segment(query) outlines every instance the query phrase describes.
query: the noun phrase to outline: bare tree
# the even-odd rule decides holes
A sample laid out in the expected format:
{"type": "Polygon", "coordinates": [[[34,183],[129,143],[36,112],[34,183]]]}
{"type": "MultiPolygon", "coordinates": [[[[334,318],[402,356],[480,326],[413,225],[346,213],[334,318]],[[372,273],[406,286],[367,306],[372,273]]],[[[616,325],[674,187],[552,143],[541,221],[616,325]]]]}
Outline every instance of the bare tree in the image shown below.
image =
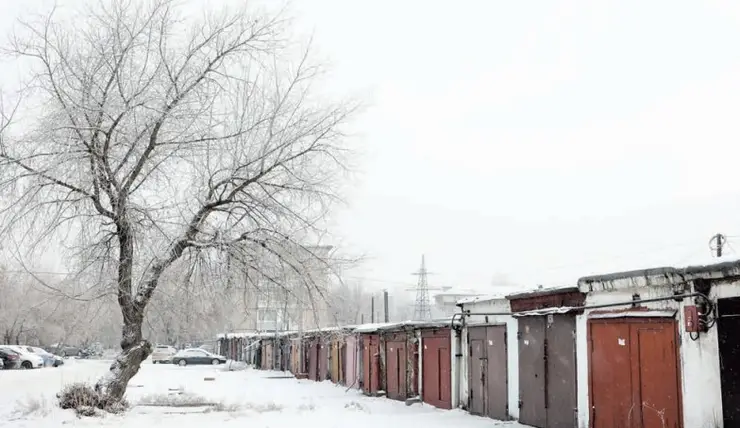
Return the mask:
{"type": "MultiPolygon", "coordinates": [[[[307,49],[294,57],[295,45],[289,42],[289,23],[278,15],[241,10],[208,15],[197,22],[178,15],[178,8],[172,0],[94,2],[69,20],[55,13],[23,24],[9,47],[29,73],[24,102],[16,115],[5,111],[0,149],[0,183],[9,203],[3,210],[5,233],[24,232],[29,249],[48,242],[52,236],[74,243],[74,258],[84,266],[99,266],[102,272],[114,271],[117,300],[123,318],[121,350],[109,373],[95,385],[107,406],[120,402],[130,379],[153,348],[141,333],[147,307],[164,273],[186,254],[196,251],[258,248],[287,260],[281,248],[296,245],[314,235],[335,196],[347,153],[342,129],[353,110],[346,102],[334,103],[321,98],[312,87],[322,70],[310,63],[307,49]]],[[[241,257],[248,263],[255,258],[241,257]]]]}

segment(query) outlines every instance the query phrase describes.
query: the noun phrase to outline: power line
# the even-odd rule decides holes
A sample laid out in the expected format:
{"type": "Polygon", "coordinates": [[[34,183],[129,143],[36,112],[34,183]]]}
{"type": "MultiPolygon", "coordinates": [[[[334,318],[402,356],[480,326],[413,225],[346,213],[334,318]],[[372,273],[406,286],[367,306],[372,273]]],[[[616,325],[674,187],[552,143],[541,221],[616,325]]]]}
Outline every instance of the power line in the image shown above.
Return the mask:
{"type": "MultiPolygon", "coordinates": [[[[572,263],[542,267],[536,267],[529,272],[541,273],[556,270],[575,268],[612,260],[652,253],[662,250],[674,248],[683,248],[696,245],[696,241],[680,243],[658,246],[646,250],[621,254],[605,255],[601,257],[589,259],[576,263],[572,263]]],[[[344,276],[344,278],[365,281],[399,285],[411,287],[415,291],[419,283],[415,283],[374,277],[353,275],[354,276],[344,276]]],[[[40,270],[32,270],[0,269],[0,272],[22,274],[52,275],[61,276],[74,276],[79,275],[79,272],[71,272],[40,270]]],[[[724,249],[726,247],[734,251],[731,244],[731,240],[740,238],[740,234],[727,235],[725,234],[719,234],[723,237],[722,244],[722,255],[726,255],[724,249]]],[[[711,251],[716,255],[717,246],[711,246],[717,239],[715,234],[710,242],[711,251]]],[[[477,271],[476,275],[483,273],[477,271]]],[[[456,274],[454,272],[449,275],[456,274]]]]}
{"type": "MultiPolygon", "coordinates": [[[[630,252],[621,254],[605,255],[601,257],[587,259],[580,262],[542,267],[535,267],[529,270],[530,273],[545,273],[550,271],[574,268],[578,268],[601,263],[607,261],[620,260],[625,258],[657,253],[662,250],[671,249],[677,249],[689,247],[696,247],[697,243],[695,239],[690,242],[676,243],[665,245],[657,246],[639,251],[630,252]]],[[[417,284],[395,280],[372,277],[360,276],[347,276],[344,278],[351,279],[388,284],[402,285],[410,287],[407,291],[416,291],[417,284]]],[[[740,238],[740,235],[723,235],[726,240],[723,245],[735,252],[731,244],[733,239],[740,238]]],[[[465,276],[453,272],[448,276],[465,276]]],[[[471,274],[478,275],[487,273],[485,272],[469,273],[471,274]]],[[[723,255],[727,255],[725,251],[723,249],[723,255]]]]}

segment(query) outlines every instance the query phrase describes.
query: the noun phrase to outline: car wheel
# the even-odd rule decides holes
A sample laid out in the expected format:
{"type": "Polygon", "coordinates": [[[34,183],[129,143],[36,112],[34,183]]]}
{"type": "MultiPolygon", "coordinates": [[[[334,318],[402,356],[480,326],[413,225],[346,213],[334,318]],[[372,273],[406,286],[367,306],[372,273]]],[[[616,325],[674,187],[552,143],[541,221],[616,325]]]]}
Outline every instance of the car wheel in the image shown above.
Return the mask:
{"type": "Polygon", "coordinates": [[[217,359],[213,359],[212,361],[212,365],[219,365],[220,363],[221,362],[217,359]]]}
{"type": "Polygon", "coordinates": [[[186,360],[183,359],[178,361],[178,365],[182,367],[186,366],[187,364],[186,360]]]}
{"type": "Polygon", "coordinates": [[[23,361],[21,365],[21,368],[26,369],[32,369],[33,367],[31,362],[29,361],[23,361]]]}
{"type": "Polygon", "coordinates": [[[157,364],[157,361],[155,360],[152,361],[153,364],[157,364]]]}

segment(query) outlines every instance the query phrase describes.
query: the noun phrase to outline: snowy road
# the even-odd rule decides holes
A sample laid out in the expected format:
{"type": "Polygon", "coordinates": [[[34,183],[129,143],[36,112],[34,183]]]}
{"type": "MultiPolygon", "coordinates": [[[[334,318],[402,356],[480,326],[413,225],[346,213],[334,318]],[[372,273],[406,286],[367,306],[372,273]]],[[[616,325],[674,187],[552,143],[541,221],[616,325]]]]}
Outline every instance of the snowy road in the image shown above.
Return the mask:
{"type": "Polygon", "coordinates": [[[9,428],[32,428],[59,427],[63,424],[75,426],[140,428],[148,426],[185,428],[209,426],[230,427],[244,427],[246,421],[251,428],[339,427],[372,428],[395,426],[421,426],[425,428],[450,427],[469,428],[498,426],[514,428],[525,427],[515,423],[505,423],[468,415],[461,411],[443,411],[424,405],[407,406],[403,403],[380,398],[365,397],[355,390],[346,392],[344,388],[327,382],[319,383],[304,380],[269,378],[282,373],[251,370],[230,372],[208,366],[183,368],[164,365],[145,364],[139,373],[130,383],[127,397],[134,407],[125,415],[108,415],[104,417],[79,419],[70,411],[64,411],[56,407],[54,396],[64,384],[79,381],[93,381],[106,371],[109,363],[100,361],[73,361],[63,368],[26,371],[0,371],[0,386],[3,391],[3,399],[0,403],[0,425],[9,428]],[[7,393],[13,391],[16,399],[7,400],[7,393]],[[168,406],[178,402],[186,405],[179,407],[168,406]],[[206,377],[216,378],[206,382],[206,377]]]}

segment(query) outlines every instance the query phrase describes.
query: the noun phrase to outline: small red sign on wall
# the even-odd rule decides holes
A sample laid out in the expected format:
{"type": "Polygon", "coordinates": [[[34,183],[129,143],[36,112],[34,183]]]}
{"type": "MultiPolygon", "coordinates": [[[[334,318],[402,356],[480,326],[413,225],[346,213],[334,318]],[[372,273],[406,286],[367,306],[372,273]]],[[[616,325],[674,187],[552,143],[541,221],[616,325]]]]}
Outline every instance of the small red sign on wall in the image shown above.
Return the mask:
{"type": "Polygon", "coordinates": [[[700,331],[699,321],[698,316],[698,311],[696,306],[690,305],[692,306],[684,306],[684,314],[685,328],[686,332],[691,333],[695,333],[700,331]]]}

